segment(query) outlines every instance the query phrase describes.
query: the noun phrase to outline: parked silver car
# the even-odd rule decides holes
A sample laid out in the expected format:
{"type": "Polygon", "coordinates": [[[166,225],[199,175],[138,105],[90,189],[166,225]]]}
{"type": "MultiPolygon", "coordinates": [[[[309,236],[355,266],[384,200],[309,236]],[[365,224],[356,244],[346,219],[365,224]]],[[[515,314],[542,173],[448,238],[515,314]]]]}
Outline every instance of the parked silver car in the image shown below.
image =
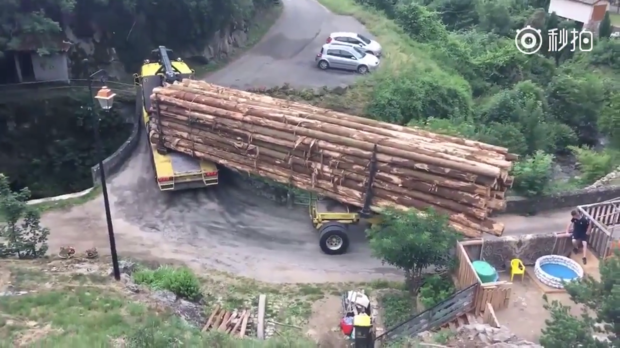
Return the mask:
{"type": "Polygon", "coordinates": [[[318,67],[323,70],[330,69],[341,69],[345,70],[356,71],[361,74],[365,74],[376,69],[379,65],[379,58],[371,54],[368,54],[361,49],[343,45],[335,44],[336,45],[324,44],[320,52],[315,58],[318,67]]]}
{"type": "Polygon", "coordinates": [[[343,44],[354,47],[360,47],[366,52],[374,55],[380,57],[382,52],[382,48],[380,44],[376,41],[370,39],[362,35],[356,33],[350,32],[335,32],[330,34],[326,41],[329,44],[334,43],[338,43],[343,44]]]}

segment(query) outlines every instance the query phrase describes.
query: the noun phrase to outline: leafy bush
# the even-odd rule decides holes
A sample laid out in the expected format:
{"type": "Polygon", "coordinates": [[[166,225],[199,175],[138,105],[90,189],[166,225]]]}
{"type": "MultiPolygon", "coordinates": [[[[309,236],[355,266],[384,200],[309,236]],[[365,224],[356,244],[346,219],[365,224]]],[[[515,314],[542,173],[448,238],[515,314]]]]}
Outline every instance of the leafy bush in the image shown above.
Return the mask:
{"type": "Polygon", "coordinates": [[[442,72],[418,72],[410,68],[409,72],[404,70],[399,77],[381,80],[378,85],[365,111],[367,115],[377,120],[404,125],[413,120],[424,120],[430,117],[452,119],[460,117],[467,117],[471,112],[472,104],[471,91],[466,83],[461,79],[456,79],[442,72]]]}
{"type": "Polygon", "coordinates": [[[602,66],[606,66],[620,72],[620,40],[616,39],[609,39],[605,40],[602,40],[595,46],[591,52],[587,52],[587,57],[591,64],[602,66]]]}
{"type": "Polygon", "coordinates": [[[154,270],[146,269],[141,269],[133,274],[134,280],[137,284],[145,284],[155,289],[167,290],[172,292],[178,296],[184,298],[191,300],[198,300],[201,296],[200,283],[197,277],[192,271],[187,268],[176,268],[168,266],[162,266],[154,270]]]}
{"type": "Polygon", "coordinates": [[[569,148],[576,157],[582,174],[581,180],[583,184],[590,184],[603,177],[614,170],[620,163],[620,153],[617,151],[609,149],[599,152],[587,147],[573,147],[575,146],[569,148]]]}
{"type": "Polygon", "coordinates": [[[445,41],[448,36],[448,32],[437,14],[420,5],[412,1],[398,6],[396,12],[396,22],[402,27],[404,31],[417,41],[422,42],[430,42],[445,41]]]}
{"type": "Polygon", "coordinates": [[[47,241],[49,234],[49,229],[45,228],[40,225],[40,214],[36,209],[26,203],[30,197],[30,192],[26,187],[18,192],[13,192],[10,187],[8,178],[0,173],[0,214],[6,222],[0,226],[0,237],[6,241],[5,243],[0,243],[0,257],[7,257],[16,255],[21,259],[30,259],[44,256],[48,248],[47,241]]]}
{"type": "Polygon", "coordinates": [[[453,283],[449,278],[438,275],[434,275],[425,279],[424,285],[420,288],[419,299],[423,306],[427,309],[436,305],[449,298],[456,290],[453,283]]]}
{"type": "Polygon", "coordinates": [[[525,159],[516,163],[513,168],[512,174],[514,175],[515,179],[513,187],[516,192],[527,197],[536,197],[545,194],[548,190],[552,177],[552,173],[553,155],[547,154],[541,151],[537,151],[534,155],[526,157],[525,159]]]}
{"type": "Polygon", "coordinates": [[[577,134],[580,144],[594,145],[598,143],[598,137],[597,122],[599,114],[604,104],[603,101],[605,94],[603,79],[595,75],[581,72],[579,75],[573,73],[569,74],[562,73],[556,76],[551,82],[547,88],[547,98],[549,106],[549,112],[553,116],[554,120],[568,125],[577,134]]]}
{"type": "Polygon", "coordinates": [[[614,92],[607,102],[600,115],[598,121],[598,127],[602,134],[606,136],[612,145],[617,148],[620,148],[620,90],[615,90],[614,92]]]}

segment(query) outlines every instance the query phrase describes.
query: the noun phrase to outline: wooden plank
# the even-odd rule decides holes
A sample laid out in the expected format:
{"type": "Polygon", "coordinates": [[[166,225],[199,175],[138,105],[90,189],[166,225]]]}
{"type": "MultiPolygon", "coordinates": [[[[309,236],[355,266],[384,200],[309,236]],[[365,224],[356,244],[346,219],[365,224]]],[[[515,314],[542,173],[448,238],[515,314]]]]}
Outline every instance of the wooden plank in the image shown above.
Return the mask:
{"type": "Polygon", "coordinates": [[[241,328],[239,333],[239,337],[242,338],[244,338],[247,330],[248,319],[250,314],[250,311],[247,311],[242,321],[241,328]]]}
{"type": "Polygon", "coordinates": [[[235,309],[228,320],[225,327],[225,332],[230,333],[234,325],[233,326],[233,321],[237,318],[239,314],[238,310],[235,309]]]}
{"type": "Polygon", "coordinates": [[[485,322],[485,324],[487,324],[493,327],[498,328],[500,327],[500,325],[495,314],[494,308],[489,303],[487,306],[486,313],[488,313],[489,322],[485,322]]]}
{"type": "Polygon", "coordinates": [[[226,326],[230,317],[232,313],[230,312],[226,312],[221,323],[217,329],[219,331],[225,331],[226,326]]]}
{"type": "Polygon", "coordinates": [[[226,315],[226,310],[222,309],[222,311],[221,312],[217,314],[216,318],[212,324],[212,329],[217,329],[221,324],[225,315],[226,315]]]}
{"type": "Polygon", "coordinates": [[[207,330],[212,323],[214,319],[218,313],[220,309],[220,307],[221,306],[217,305],[216,306],[212,313],[208,319],[206,323],[203,327],[201,331],[203,332],[207,331],[207,330]]]}
{"type": "Polygon", "coordinates": [[[244,317],[245,317],[247,310],[243,310],[243,311],[240,316],[236,323],[233,327],[231,331],[231,332],[233,335],[237,332],[240,327],[244,317]]]}
{"type": "Polygon", "coordinates": [[[266,306],[266,295],[262,294],[260,295],[259,296],[258,313],[257,326],[257,338],[261,340],[265,340],[264,334],[265,330],[264,321],[266,306]]]}

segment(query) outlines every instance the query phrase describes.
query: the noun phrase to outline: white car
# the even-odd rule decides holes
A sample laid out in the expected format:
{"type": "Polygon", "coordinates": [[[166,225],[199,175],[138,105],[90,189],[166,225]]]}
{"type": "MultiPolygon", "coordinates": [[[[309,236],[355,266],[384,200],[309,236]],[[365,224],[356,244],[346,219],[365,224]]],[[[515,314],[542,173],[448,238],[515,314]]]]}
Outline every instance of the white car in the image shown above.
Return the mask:
{"type": "Polygon", "coordinates": [[[379,43],[364,36],[356,33],[348,32],[335,32],[330,34],[326,41],[327,44],[334,43],[342,44],[347,45],[354,47],[359,47],[363,49],[368,53],[372,54],[380,58],[382,52],[382,48],[379,43]]]}
{"type": "Polygon", "coordinates": [[[379,58],[366,52],[358,47],[353,47],[345,45],[333,44],[325,44],[315,58],[315,61],[318,67],[323,70],[332,69],[339,69],[352,71],[356,71],[362,75],[375,70],[379,65],[379,58]]]}

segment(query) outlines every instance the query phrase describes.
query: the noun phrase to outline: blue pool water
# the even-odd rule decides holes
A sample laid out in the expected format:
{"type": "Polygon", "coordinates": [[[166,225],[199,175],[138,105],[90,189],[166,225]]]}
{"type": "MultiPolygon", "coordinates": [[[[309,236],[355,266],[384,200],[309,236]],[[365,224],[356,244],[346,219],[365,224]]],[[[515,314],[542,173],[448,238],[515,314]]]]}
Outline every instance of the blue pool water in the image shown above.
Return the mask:
{"type": "Polygon", "coordinates": [[[552,276],[563,279],[570,280],[574,279],[578,277],[577,273],[569,268],[563,265],[554,263],[549,263],[540,266],[543,271],[552,276]]]}

